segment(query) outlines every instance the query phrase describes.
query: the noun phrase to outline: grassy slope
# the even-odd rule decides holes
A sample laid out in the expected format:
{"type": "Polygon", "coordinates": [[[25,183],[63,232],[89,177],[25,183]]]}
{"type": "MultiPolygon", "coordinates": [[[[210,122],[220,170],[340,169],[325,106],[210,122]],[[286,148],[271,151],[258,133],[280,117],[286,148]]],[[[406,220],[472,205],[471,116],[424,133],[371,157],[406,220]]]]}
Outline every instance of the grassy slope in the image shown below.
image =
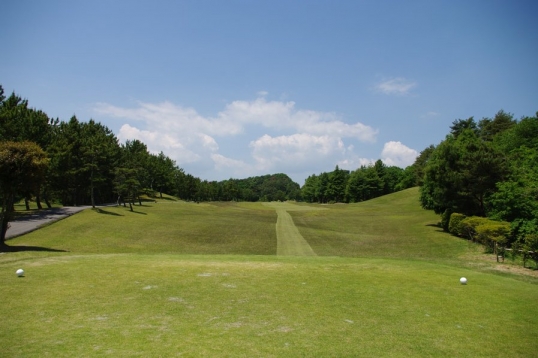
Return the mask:
{"type": "Polygon", "coordinates": [[[260,203],[251,205],[248,210],[232,203],[199,204],[168,200],[134,207],[134,213],[123,207],[110,207],[88,210],[12,241],[8,244],[35,246],[64,250],[80,253],[153,253],[212,254],[251,254],[272,255],[276,254],[276,235],[274,227],[276,220],[276,212],[263,209],[260,203]]]}
{"type": "Polygon", "coordinates": [[[417,197],[417,188],[407,190],[365,202],[348,205],[331,205],[321,206],[330,210],[325,210],[306,212],[291,212],[295,222],[303,236],[307,239],[311,246],[318,255],[326,255],[360,257],[384,257],[409,259],[446,260],[451,260],[467,252],[470,246],[465,241],[454,238],[441,231],[436,225],[440,218],[432,212],[422,210],[418,204],[417,197]]]}
{"type": "Polygon", "coordinates": [[[477,270],[467,264],[469,257],[476,258],[476,249],[465,242],[436,231],[436,215],[419,210],[414,189],[360,204],[319,206],[328,210],[291,212],[302,234],[322,257],[276,257],[275,212],[258,204],[239,203],[193,204],[169,201],[136,208],[140,213],[131,213],[123,208],[106,208],[104,213],[88,211],[11,241],[11,245],[39,246],[70,251],[66,253],[46,252],[22,252],[0,255],[0,287],[3,303],[0,307],[0,344],[3,356],[188,356],[270,357],[345,356],[397,356],[519,357],[532,356],[538,347],[538,300],[538,285],[477,270]],[[13,272],[20,267],[26,268],[26,278],[17,278],[13,272]],[[461,275],[470,279],[467,286],[459,285],[461,275]],[[230,254],[236,255],[187,255],[183,253],[230,254]]]}

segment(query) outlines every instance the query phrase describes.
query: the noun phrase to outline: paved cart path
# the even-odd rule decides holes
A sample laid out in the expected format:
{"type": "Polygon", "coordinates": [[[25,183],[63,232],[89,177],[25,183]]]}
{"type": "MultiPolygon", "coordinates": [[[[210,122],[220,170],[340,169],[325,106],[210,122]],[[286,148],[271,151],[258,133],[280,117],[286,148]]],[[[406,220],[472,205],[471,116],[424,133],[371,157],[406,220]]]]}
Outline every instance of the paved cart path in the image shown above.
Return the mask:
{"type": "Polygon", "coordinates": [[[320,210],[315,208],[311,208],[304,206],[300,206],[288,203],[270,202],[272,203],[264,203],[264,205],[274,208],[278,216],[276,225],[277,243],[277,256],[317,256],[308,243],[299,232],[293,221],[293,219],[287,211],[302,210],[320,210]]]}
{"type": "Polygon", "coordinates": [[[6,233],[6,239],[14,238],[33,231],[46,224],[54,222],[74,214],[91,207],[92,206],[79,206],[75,207],[65,207],[48,209],[36,211],[34,213],[22,215],[15,220],[10,222],[10,226],[6,233]]]}

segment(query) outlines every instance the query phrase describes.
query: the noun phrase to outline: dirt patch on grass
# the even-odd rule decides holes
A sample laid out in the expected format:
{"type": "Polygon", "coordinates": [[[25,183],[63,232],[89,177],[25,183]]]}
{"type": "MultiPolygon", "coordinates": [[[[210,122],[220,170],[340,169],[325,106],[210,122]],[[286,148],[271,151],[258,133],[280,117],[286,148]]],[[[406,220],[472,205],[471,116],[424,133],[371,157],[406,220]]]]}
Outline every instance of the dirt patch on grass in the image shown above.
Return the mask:
{"type": "MultiPolygon", "coordinates": [[[[510,258],[505,258],[505,262],[498,262],[495,255],[476,252],[465,255],[461,258],[467,261],[468,266],[479,268],[484,270],[500,272],[536,278],[538,278],[538,270],[527,267],[523,267],[521,262],[512,262],[510,258]]],[[[527,265],[532,264],[528,260],[527,265]]]]}

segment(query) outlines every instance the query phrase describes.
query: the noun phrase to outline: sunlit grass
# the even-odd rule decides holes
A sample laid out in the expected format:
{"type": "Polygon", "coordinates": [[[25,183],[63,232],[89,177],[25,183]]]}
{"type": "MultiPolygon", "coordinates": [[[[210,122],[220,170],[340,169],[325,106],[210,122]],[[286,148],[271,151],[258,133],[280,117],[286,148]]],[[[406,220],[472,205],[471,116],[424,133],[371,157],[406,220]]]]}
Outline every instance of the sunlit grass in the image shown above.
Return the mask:
{"type": "Polygon", "coordinates": [[[271,255],[276,253],[276,235],[275,230],[276,212],[265,210],[258,204],[252,204],[248,210],[239,206],[227,203],[221,203],[216,205],[189,203],[181,201],[159,201],[155,203],[145,203],[141,206],[136,205],[133,212],[122,206],[103,207],[84,211],[76,215],[10,242],[17,245],[25,245],[61,249],[71,252],[98,253],[160,253],[164,252],[190,254],[248,254],[271,255]]]}
{"type": "Polygon", "coordinates": [[[26,277],[18,279],[13,273],[20,263],[0,264],[0,290],[7,299],[0,308],[2,317],[0,339],[4,356],[90,356],[106,354],[116,356],[262,356],[267,357],[296,356],[451,356],[465,357],[529,356],[536,347],[537,316],[528,314],[538,309],[536,299],[537,287],[506,278],[428,263],[378,259],[310,258],[280,259],[268,257],[218,256],[130,255],[104,255],[37,257],[25,263],[26,277]],[[467,286],[459,285],[460,275],[470,278],[467,286]]]}
{"type": "Polygon", "coordinates": [[[162,356],[205,357],[355,357],[359,356],[424,357],[532,357],[538,348],[538,287],[536,278],[521,279],[520,275],[497,275],[485,270],[479,247],[441,232],[437,226],[438,216],[419,208],[416,188],[364,203],[349,205],[314,205],[318,210],[299,210],[311,205],[290,203],[286,206],[303,236],[320,257],[276,257],[276,213],[270,207],[255,203],[189,203],[170,199],[134,206],[134,213],[123,207],[108,207],[85,211],[24,236],[8,241],[10,245],[41,247],[65,252],[29,251],[0,254],[0,290],[3,303],[0,307],[0,337],[1,357],[162,356]],[[17,268],[25,268],[26,276],[20,279],[14,274],[17,268]],[[470,281],[465,287],[458,282],[463,275],[470,281]]]}
{"type": "Polygon", "coordinates": [[[452,260],[469,251],[469,243],[446,234],[437,225],[439,217],[430,211],[422,210],[418,203],[418,188],[414,188],[361,203],[346,205],[318,205],[327,210],[311,211],[290,211],[299,230],[318,255],[361,257],[385,257],[409,259],[442,260],[452,260]]]}

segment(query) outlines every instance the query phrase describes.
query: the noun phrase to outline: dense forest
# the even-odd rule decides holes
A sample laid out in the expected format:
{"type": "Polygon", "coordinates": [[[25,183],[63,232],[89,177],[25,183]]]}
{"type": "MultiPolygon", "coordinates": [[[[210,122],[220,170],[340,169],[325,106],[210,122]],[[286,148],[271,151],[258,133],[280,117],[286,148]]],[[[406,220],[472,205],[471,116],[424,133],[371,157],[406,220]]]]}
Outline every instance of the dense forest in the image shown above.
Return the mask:
{"type": "Polygon", "coordinates": [[[150,153],[146,145],[137,139],[120,143],[109,128],[93,120],[81,121],[74,116],[67,122],[52,118],[42,111],[30,107],[28,101],[13,93],[8,98],[0,85],[0,198],[2,203],[0,241],[3,245],[7,225],[13,214],[14,203],[24,199],[28,206],[31,199],[41,208],[56,202],[65,205],[81,205],[118,202],[132,206],[144,196],[162,196],[163,192],[189,201],[252,201],[301,200],[320,203],[359,202],[414,186],[420,186],[420,202],[424,208],[432,210],[441,215],[443,228],[456,235],[483,242],[494,247],[498,244],[538,248],[538,115],[515,120],[511,114],[500,111],[492,118],[455,120],[444,140],[423,150],[412,165],[404,169],[386,165],[380,160],[352,171],[336,168],[332,171],[309,175],[302,188],[284,173],[240,179],[231,179],[218,182],[203,180],[185,172],[163,153],[150,153]]]}

